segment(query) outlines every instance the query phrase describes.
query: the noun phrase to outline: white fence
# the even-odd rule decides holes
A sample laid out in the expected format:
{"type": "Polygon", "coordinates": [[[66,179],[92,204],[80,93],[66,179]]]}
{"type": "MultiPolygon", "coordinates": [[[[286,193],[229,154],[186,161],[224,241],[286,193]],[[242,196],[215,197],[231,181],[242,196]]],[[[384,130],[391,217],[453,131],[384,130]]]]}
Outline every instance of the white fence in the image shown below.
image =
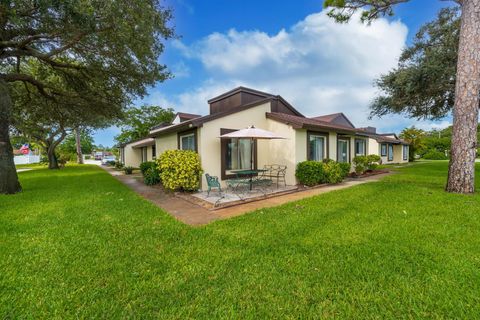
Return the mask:
{"type": "Polygon", "coordinates": [[[15,165],[26,164],[40,163],[40,156],[38,155],[20,155],[14,157],[14,161],[15,165]]]}

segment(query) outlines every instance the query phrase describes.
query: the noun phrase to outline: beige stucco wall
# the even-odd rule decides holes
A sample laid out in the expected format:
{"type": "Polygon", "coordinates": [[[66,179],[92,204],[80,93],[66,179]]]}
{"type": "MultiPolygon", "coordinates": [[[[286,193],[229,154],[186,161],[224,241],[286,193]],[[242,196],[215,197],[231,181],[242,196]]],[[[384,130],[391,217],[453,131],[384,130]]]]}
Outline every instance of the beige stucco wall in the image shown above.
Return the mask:
{"type": "Polygon", "coordinates": [[[408,152],[407,155],[407,160],[403,160],[403,145],[394,145],[394,158],[393,162],[396,163],[404,163],[408,162],[408,152]]]}
{"type": "Polygon", "coordinates": [[[376,140],[371,138],[368,138],[368,144],[367,151],[368,149],[368,154],[375,154],[380,156],[380,146],[376,140]]]}
{"type": "MultiPolygon", "coordinates": [[[[126,145],[124,149],[125,155],[125,159],[124,166],[131,166],[136,168],[140,167],[139,166],[142,162],[142,148],[134,148],[129,145],[126,145]]],[[[152,154],[153,149],[152,146],[147,146],[147,161],[152,161],[153,159],[153,152],[152,154]]]]}
{"type": "Polygon", "coordinates": [[[128,166],[137,167],[140,165],[141,161],[141,149],[135,148],[130,147],[132,146],[127,144],[124,148],[125,155],[124,160],[125,160],[124,165],[124,166],[128,166]]]}
{"type": "Polygon", "coordinates": [[[303,154],[303,150],[305,150],[304,154],[306,155],[306,131],[300,132],[294,129],[289,125],[272,120],[267,119],[267,125],[266,129],[282,136],[287,139],[275,140],[268,140],[263,142],[266,144],[264,149],[259,149],[259,157],[261,152],[263,155],[262,159],[264,161],[258,165],[271,164],[286,165],[287,169],[285,178],[287,185],[296,185],[295,171],[296,165],[298,162],[298,156],[303,154]]]}
{"type": "MultiPolygon", "coordinates": [[[[198,140],[198,148],[204,173],[208,173],[213,176],[218,176],[221,180],[221,143],[219,137],[221,128],[234,129],[242,129],[252,125],[259,128],[267,129],[267,120],[265,114],[271,110],[270,103],[266,103],[261,105],[220,118],[205,123],[197,130],[198,140]]],[[[258,141],[258,153],[257,157],[258,163],[258,167],[262,167],[267,162],[266,153],[266,148],[268,141],[258,141]]],[[[205,174],[202,177],[202,189],[206,189],[205,174]]],[[[225,186],[225,182],[221,181],[222,185],[225,186]]]]}
{"type": "MultiPolygon", "coordinates": [[[[376,154],[380,156],[383,164],[388,164],[407,163],[408,161],[408,154],[407,156],[407,160],[403,160],[403,145],[394,145],[393,148],[394,158],[393,156],[393,161],[388,161],[388,156],[381,156],[381,144],[376,141],[375,139],[369,138],[369,144],[368,151],[369,149],[369,154],[376,154]]],[[[388,143],[387,145],[387,151],[388,149],[388,143]]]]}
{"type": "Polygon", "coordinates": [[[164,152],[168,150],[174,150],[178,148],[178,146],[177,133],[171,133],[171,134],[160,136],[155,138],[157,159],[163,152],[164,152]]]}

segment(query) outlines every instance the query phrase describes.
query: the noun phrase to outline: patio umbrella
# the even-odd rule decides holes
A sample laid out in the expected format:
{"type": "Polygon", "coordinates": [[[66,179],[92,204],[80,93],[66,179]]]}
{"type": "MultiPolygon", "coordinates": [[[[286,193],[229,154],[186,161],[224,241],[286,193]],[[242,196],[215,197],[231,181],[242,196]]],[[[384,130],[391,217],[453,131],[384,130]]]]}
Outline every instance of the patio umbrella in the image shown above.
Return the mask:
{"type": "Polygon", "coordinates": [[[247,128],[236,131],[226,134],[220,136],[220,138],[225,139],[251,139],[251,169],[253,169],[254,155],[254,148],[253,150],[254,141],[260,139],[265,139],[269,140],[274,139],[285,139],[284,137],[272,132],[254,127],[253,124],[247,128]]]}

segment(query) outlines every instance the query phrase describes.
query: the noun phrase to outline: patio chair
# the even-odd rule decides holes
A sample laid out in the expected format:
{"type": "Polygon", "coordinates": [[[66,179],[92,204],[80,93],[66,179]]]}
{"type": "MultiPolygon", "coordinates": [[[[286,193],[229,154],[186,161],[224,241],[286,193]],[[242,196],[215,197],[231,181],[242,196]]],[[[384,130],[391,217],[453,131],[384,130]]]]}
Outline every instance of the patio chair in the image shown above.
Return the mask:
{"type": "Polygon", "coordinates": [[[208,197],[212,189],[213,188],[217,188],[221,196],[221,192],[222,192],[221,186],[219,182],[218,177],[214,176],[210,176],[207,172],[207,174],[205,174],[208,187],[207,193],[207,197],[208,197]]]}
{"type": "Polygon", "coordinates": [[[273,165],[265,165],[264,167],[265,171],[263,176],[267,178],[275,179],[277,188],[279,187],[279,183],[282,182],[284,183],[284,186],[286,186],[286,177],[285,179],[286,174],[287,166],[283,165],[271,164],[273,165]]]}

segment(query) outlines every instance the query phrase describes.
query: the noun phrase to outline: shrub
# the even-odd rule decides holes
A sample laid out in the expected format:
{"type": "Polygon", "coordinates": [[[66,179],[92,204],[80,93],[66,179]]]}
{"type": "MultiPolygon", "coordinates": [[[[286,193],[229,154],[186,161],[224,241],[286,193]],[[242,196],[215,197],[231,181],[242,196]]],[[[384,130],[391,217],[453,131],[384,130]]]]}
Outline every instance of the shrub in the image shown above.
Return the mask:
{"type": "Polygon", "coordinates": [[[120,170],[123,169],[123,163],[119,161],[115,161],[114,165],[116,169],[120,170]]]}
{"type": "Polygon", "coordinates": [[[152,168],[156,168],[157,166],[157,164],[153,161],[147,161],[140,164],[139,168],[143,176],[144,175],[145,177],[145,173],[148,169],[152,168]]]}
{"type": "Polygon", "coordinates": [[[87,160],[91,159],[91,156],[89,155],[85,155],[85,159],[87,160]]]}
{"type": "Polygon", "coordinates": [[[324,163],[315,161],[305,161],[298,163],[295,174],[297,178],[301,184],[309,186],[313,186],[322,183],[325,179],[324,167],[324,163]]]}
{"type": "Polygon", "coordinates": [[[108,161],[105,163],[110,166],[115,166],[116,165],[116,161],[112,160],[108,161]]]}
{"type": "Polygon", "coordinates": [[[296,172],[296,176],[300,183],[308,186],[312,186],[324,183],[337,183],[342,181],[348,173],[350,169],[350,164],[342,164],[330,159],[326,159],[322,162],[312,161],[307,161],[301,162],[297,165],[296,172]]]}
{"type": "Polygon", "coordinates": [[[199,156],[196,152],[188,150],[167,150],[157,160],[158,168],[160,172],[160,178],[163,185],[167,190],[174,190],[193,191],[198,190],[202,172],[200,160],[199,156]]]}
{"type": "Polygon", "coordinates": [[[57,159],[59,163],[63,163],[64,164],[67,162],[76,162],[77,158],[76,154],[68,153],[67,153],[62,152],[58,154],[57,159]]]}
{"type": "Polygon", "coordinates": [[[368,164],[368,160],[367,156],[355,156],[352,161],[355,167],[355,172],[358,174],[362,174],[367,170],[368,164]]]}
{"type": "Polygon", "coordinates": [[[444,153],[436,150],[431,150],[429,151],[423,155],[423,158],[429,160],[446,160],[449,158],[447,157],[446,157],[444,153]]]}
{"type": "Polygon", "coordinates": [[[349,175],[351,167],[351,164],[349,163],[339,163],[339,165],[342,171],[343,178],[344,178],[349,175]]]}
{"type": "Polygon", "coordinates": [[[159,171],[155,166],[147,169],[146,170],[143,174],[144,178],[144,183],[147,185],[154,185],[159,183],[160,181],[160,176],[159,171]]]}
{"type": "Polygon", "coordinates": [[[332,160],[323,164],[323,168],[325,175],[325,179],[321,182],[324,183],[337,183],[341,182],[344,178],[344,172],[341,167],[340,163],[336,162],[332,160]]]}
{"type": "Polygon", "coordinates": [[[124,170],[125,174],[132,174],[134,168],[131,166],[127,166],[123,168],[125,169],[124,170]]]}
{"type": "Polygon", "coordinates": [[[43,153],[40,157],[40,164],[47,164],[49,163],[48,156],[44,154],[43,153]]]}
{"type": "Polygon", "coordinates": [[[381,157],[375,154],[371,154],[367,156],[367,170],[374,170],[377,168],[381,161],[381,157]]]}

